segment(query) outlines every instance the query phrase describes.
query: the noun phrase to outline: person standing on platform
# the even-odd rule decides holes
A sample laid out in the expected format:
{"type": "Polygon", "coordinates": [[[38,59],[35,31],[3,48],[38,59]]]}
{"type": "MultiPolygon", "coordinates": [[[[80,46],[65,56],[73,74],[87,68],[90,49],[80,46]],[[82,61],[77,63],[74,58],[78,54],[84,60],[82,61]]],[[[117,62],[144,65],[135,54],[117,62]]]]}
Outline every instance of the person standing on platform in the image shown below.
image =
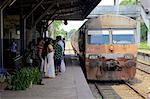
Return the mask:
{"type": "Polygon", "coordinates": [[[62,53],[64,53],[64,49],[65,49],[64,47],[64,43],[61,36],[57,36],[56,39],[58,43],[62,48],[62,53]]]}
{"type": "Polygon", "coordinates": [[[62,36],[57,36],[56,39],[58,43],[62,48],[62,57],[60,69],[61,72],[65,72],[65,68],[64,55],[65,48],[65,44],[61,37],[62,36]]]}
{"type": "Polygon", "coordinates": [[[60,69],[62,57],[63,53],[62,52],[62,48],[58,43],[59,40],[56,38],[56,41],[54,45],[54,52],[55,50],[54,55],[54,62],[56,73],[56,75],[59,73],[61,68],[60,69]]]}
{"type": "Polygon", "coordinates": [[[46,68],[47,68],[45,74],[46,77],[51,78],[55,78],[55,72],[54,61],[54,57],[53,59],[54,55],[54,52],[52,44],[52,40],[51,40],[48,45],[47,48],[47,58],[48,62],[46,68]]]}
{"type": "MultiPolygon", "coordinates": [[[[44,65],[42,64],[44,63],[44,59],[42,57],[42,53],[44,49],[44,41],[41,39],[40,39],[37,45],[37,55],[39,59],[39,63],[38,61],[39,65],[38,63],[39,67],[38,65],[39,69],[40,73],[41,71],[41,76],[43,73],[44,68],[43,70],[44,66],[43,68],[44,65]]],[[[42,83],[42,75],[39,83],[40,85],[44,85],[42,83]]]]}
{"type": "Polygon", "coordinates": [[[28,66],[32,67],[33,65],[33,60],[35,57],[34,58],[34,53],[33,49],[34,51],[34,46],[32,41],[30,41],[28,46],[28,50],[26,56],[27,54],[26,58],[26,62],[28,66]]]}
{"type": "Polygon", "coordinates": [[[11,44],[10,48],[11,56],[12,58],[16,57],[17,51],[17,45],[14,39],[13,38],[11,44]]]}
{"type": "Polygon", "coordinates": [[[39,64],[39,68],[42,73],[44,69],[43,70],[44,66],[43,68],[44,64],[44,60],[42,56],[42,55],[44,48],[44,41],[42,39],[38,42],[37,49],[37,54],[40,60],[39,64]]]}

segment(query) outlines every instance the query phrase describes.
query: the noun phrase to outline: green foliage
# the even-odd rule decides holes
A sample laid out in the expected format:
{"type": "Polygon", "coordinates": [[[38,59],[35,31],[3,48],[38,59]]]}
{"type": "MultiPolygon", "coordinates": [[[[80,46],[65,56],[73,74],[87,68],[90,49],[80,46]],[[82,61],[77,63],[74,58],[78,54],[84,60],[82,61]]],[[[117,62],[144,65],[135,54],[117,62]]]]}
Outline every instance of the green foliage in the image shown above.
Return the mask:
{"type": "Polygon", "coordinates": [[[65,38],[67,38],[67,37],[66,33],[68,32],[64,31],[64,29],[62,29],[56,32],[56,36],[61,36],[65,38]]]}
{"type": "Polygon", "coordinates": [[[60,29],[60,27],[62,23],[62,21],[58,20],[56,21],[55,21],[52,23],[54,27],[54,31],[59,31],[60,29]]]}
{"type": "Polygon", "coordinates": [[[148,49],[149,48],[147,44],[147,42],[140,42],[140,49],[148,49]]]}
{"type": "Polygon", "coordinates": [[[146,42],[147,40],[147,34],[148,30],[145,24],[144,23],[143,21],[141,24],[141,28],[140,32],[141,30],[140,36],[142,37],[140,37],[142,42],[146,42]]]}
{"type": "Polygon", "coordinates": [[[40,74],[42,73],[40,73],[38,68],[31,68],[32,81],[34,85],[35,84],[39,83],[40,80],[42,75],[40,74]]]}
{"type": "Polygon", "coordinates": [[[137,0],[122,0],[120,3],[120,5],[136,5],[137,0]]]}
{"type": "Polygon", "coordinates": [[[67,32],[63,30],[65,29],[61,29],[60,26],[62,25],[62,21],[60,20],[56,20],[58,21],[55,21],[51,24],[53,24],[54,32],[54,37],[58,36],[62,36],[66,38],[67,38],[66,32],[67,34],[67,32]]]}
{"type": "Polygon", "coordinates": [[[13,90],[24,90],[30,86],[31,84],[32,83],[37,84],[39,82],[41,75],[38,69],[39,68],[33,68],[25,67],[23,68],[19,69],[21,70],[16,70],[16,71],[11,77],[9,84],[9,88],[13,90]]]}

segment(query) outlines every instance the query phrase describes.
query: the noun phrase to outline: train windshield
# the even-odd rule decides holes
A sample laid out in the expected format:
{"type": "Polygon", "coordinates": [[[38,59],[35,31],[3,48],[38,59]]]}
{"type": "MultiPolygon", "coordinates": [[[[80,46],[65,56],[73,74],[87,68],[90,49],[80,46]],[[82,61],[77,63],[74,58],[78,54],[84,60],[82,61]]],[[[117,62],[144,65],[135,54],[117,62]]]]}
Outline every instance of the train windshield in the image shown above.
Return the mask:
{"type": "Polygon", "coordinates": [[[112,36],[113,44],[133,44],[134,42],[134,31],[132,30],[113,30],[112,32],[112,36]]]}
{"type": "Polygon", "coordinates": [[[109,44],[109,31],[107,30],[89,30],[88,33],[88,44],[93,44],[98,45],[105,44],[109,44]]]}

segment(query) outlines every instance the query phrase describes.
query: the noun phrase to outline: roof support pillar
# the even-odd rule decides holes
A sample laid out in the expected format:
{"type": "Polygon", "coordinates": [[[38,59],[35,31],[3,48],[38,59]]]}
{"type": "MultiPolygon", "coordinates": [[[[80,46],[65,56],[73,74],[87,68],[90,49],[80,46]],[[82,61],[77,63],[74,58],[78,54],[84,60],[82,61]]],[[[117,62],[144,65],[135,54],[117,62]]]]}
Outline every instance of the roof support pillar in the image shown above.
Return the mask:
{"type": "MultiPolygon", "coordinates": [[[[38,4],[33,7],[33,9],[29,12],[30,13],[26,15],[23,19],[23,29],[24,41],[23,39],[24,44],[24,48],[26,48],[27,44],[27,41],[26,38],[27,40],[26,35],[26,23],[28,18],[32,15],[32,17],[32,22],[33,20],[33,15],[31,14],[33,14],[34,11],[42,4],[44,0],[41,0],[38,4]]],[[[34,27],[34,30],[33,28],[32,33],[34,33],[35,33],[35,28],[37,27],[34,27]],[[34,32],[33,32],[33,31],[34,31],[34,32]]],[[[34,39],[35,39],[35,38],[34,37],[34,39]]]]}
{"type": "Polygon", "coordinates": [[[23,7],[23,0],[20,0],[20,32],[21,46],[21,55],[25,54],[24,53],[24,51],[26,47],[26,33],[23,31],[26,31],[26,20],[24,20],[24,16],[23,11],[24,10],[23,7]]]}
{"type": "Polygon", "coordinates": [[[1,9],[0,12],[0,56],[1,54],[0,59],[0,65],[3,70],[3,9],[1,9]]]}
{"type": "Polygon", "coordinates": [[[10,4],[11,4],[12,0],[8,0],[4,1],[4,2],[0,7],[0,66],[3,70],[4,67],[3,64],[4,66],[3,61],[3,41],[4,27],[4,23],[3,12],[6,7],[10,4]]]}
{"type": "Polygon", "coordinates": [[[55,3],[52,3],[51,7],[50,5],[48,9],[47,7],[47,11],[46,9],[43,14],[40,16],[39,17],[34,23],[32,27],[33,33],[34,33],[33,38],[36,38],[34,37],[36,34],[36,26],[47,14],[47,12],[55,6],[55,3]]]}

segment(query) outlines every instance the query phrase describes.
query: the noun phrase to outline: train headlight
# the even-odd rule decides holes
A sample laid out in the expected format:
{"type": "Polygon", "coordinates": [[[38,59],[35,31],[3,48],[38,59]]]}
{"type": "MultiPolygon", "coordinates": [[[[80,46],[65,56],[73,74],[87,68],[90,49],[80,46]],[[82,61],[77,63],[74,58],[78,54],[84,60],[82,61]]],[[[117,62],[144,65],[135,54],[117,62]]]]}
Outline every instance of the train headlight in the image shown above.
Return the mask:
{"type": "Polygon", "coordinates": [[[98,59],[98,55],[92,54],[90,56],[89,54],[89,59],[98,59]]]}
{"type": "Polygon", "coordinates": [[[125,53],[124,58],[130,60],[134,59],[134,56],[131,54],[126,54],[125,53]]]}

